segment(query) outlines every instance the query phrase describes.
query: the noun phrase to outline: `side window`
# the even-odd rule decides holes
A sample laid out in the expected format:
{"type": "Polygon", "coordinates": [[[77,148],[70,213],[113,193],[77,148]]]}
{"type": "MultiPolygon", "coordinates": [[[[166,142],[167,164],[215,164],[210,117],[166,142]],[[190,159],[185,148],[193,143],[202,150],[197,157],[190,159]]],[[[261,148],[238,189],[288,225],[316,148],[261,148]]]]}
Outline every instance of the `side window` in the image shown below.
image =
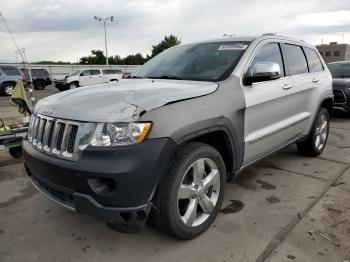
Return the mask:
{"type": "Polygon", "coordinates": [[[91,74],[90,75],[90,70],[86,70],[82,71],[83,72],[79,75],[82,76],[90,76],[91,74]]]}
{"type": "Polygon", "coordinates": [[[286,59],[286,63],[288,70],[288,75],[295,75],[308,73],[308,68],[306,59],[302,49],[301,46],[293,45],[289,44],[285,44],[284,47],[286,59]]]}
{"type": "Polygon", "coordinates": [[[320,59],[315,50],[308,48],[304,48],[304,49],[307,59],[309,67],[310,73],[323,71],[324,69],[320,59]]]}
{"type": "Polygon", "coordinates": [[[279,64],[281,69],[281,75],[284,76],[284,70],[283,61],[280,48],[278,43],[268,43],[263,46],[258,52],[254,58],[252,64],[250,65],[254,65],[255,63],[262,62],[273,62],[279,64]]]}
{"type": "Polygon", "coordinates": [[[90,70],[91,75],[99,75],[100,74],[100,70],[92,69],[94,70],[90,70]]]}

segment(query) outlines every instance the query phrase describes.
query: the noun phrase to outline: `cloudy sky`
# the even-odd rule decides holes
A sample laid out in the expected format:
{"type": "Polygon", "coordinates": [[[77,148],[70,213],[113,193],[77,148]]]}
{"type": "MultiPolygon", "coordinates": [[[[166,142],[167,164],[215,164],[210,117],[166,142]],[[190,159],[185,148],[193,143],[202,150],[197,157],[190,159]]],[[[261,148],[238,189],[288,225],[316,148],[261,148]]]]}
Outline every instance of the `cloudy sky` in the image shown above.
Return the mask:
{"type": "MultiPolygon", "coordinates": [[[[56,60],[76,62],[81,56],[88,55],[91,49],[104,49],[104,38],[103,25],[95,20],[93,16],[113,16],[117,19],[108,25],[108,45],[109,55],[117,54],[124,56],[128,54],[140,52],[144,54],[150,53],[152,44],[157,44],[166,34],[175,34],[185,43],[201,40],[220,37],[224,34],[249,35],[258,35],[268,32],[277,32],[277,34],[291,36],[303,39],[314,44],[320,44],[322,38],[325,43],[332,41],[342,42],[344,34],[344,42],[350,43],[350,6],[348,0],[335,0],[329,1],[317,0],[184,0],[52,0],[0,0],[0,11],[4,16],[13,32],[20,47],[24,47],[29,61],[56,60]]],[[[16,62],[15,48],[1,21],[0,22],[0,62],[16,62]]]]}

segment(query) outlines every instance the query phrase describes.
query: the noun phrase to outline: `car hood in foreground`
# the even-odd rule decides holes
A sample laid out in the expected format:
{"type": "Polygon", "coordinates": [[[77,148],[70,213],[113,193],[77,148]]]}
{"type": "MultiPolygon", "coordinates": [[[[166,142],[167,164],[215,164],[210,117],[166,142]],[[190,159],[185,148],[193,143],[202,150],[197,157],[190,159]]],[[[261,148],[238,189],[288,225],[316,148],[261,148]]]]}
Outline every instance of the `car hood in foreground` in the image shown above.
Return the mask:
{"type": "Polygon", "coordinates": [[[188,81],[176,80],[129,79],[118,82],[114,82],[86,87],[82,87],[50,96],[39,101],[35,109],[35,113],[40,113],[45,115],[49,112],[49,116],[66,119],[82,121],[93,122],[133,121],[137,120],[142,112],[148,111],[174,102],[193,98],[206,95],[216,91],[218,87],[217,83],[208,82],[188,81]]]}

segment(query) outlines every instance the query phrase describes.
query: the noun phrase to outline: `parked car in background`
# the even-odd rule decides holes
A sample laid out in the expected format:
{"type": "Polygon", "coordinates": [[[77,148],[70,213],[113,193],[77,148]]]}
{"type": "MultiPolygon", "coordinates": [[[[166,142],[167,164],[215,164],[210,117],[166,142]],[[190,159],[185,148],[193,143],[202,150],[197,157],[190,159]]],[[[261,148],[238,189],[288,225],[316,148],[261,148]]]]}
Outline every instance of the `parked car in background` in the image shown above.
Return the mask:
{"type": "Polygon", "coordinates": [[[11,96],[16,85],[17,80],[22,80],[25,87],[26,85],[27,87],[28,81],[26,77],[18,68],[11,66],[4,65],[0,65],[0,94],[4,95],[11,96]]]}
{"type": "MultiPolygon", "coordinates": [[[[41,90],[45,89],[45,87],[52,84],[52,80],[51,80],[49,72],[46,69],[43,68],[39,69],[31,69],[31,74],[35,90],[41,90]]],[[[30,80],[28,69],[22,68],[21,69],[21,70],[28,80],[29,82],[30,80]]]]}
{"type": "Polygon", "coordinates": [[[77,70],[70,74],[71,75],[66,76],[64,80],[59,80],[55,81],[56,87],[61,91],[72,89],[83,86],[105,83],[112,81],[118,81],[122,79],[123,74],[121,70],[113,69],[85,69],[83,70],[77,70]]]}
{"type": "Polygon", "coordinates": [[[315,47],[300,40],[277,36],[261,36],[257,37],[234,37],[189,44],[170,48],[143,65],[129,78],[114,85],[105,84],[83,90],[75,89],[40,100],[36,105],[27,136],[23,143],[26,170],[34,186],[46,196],[69,209],[98,218],[117,230],[137,229],[145,225],[146,220],[152,209],[154,222],[161,230],[182,239],[191,239],[202,233],[213,223],[221,208],[227,180],[252,164],[295,142],[301,154],[311,157],[319,156],[326,147],[329,131],[329,114],[333,106],[332,77],[315,47]]]}
{"type": "Polygon", "coordinates": [[[334,107],[335,109],[339,109],[346,112],[350,115],[350,62],[348,61],[344,61],[340,62],[336,62],[328,64],[328,67],[333,77],[333,83],[334,103],[334,107]]]}

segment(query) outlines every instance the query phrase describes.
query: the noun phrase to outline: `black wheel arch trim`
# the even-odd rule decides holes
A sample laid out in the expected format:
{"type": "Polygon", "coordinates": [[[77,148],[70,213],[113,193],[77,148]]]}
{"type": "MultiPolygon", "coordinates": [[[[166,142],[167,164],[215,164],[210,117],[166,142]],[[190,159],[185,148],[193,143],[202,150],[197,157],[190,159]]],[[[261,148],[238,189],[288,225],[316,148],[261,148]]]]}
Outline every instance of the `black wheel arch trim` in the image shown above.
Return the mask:
{"type": "Polygon", "coordinates": [[[179,146],[194,140],[199,139],[204,136],[218,131],[223,132],[228,143],[229,149],[229,153],[232,160],[232,171],[240,170],[239,169],[243,162],[244,154],[244,138],[240,138],[236,130],[231,121],[223,117],[220,117],[199,122],[186,126],[176,131],[172,137],[175,143],[179,146]],[[178,133],[182,133],[181,137],[178,133]]]}

